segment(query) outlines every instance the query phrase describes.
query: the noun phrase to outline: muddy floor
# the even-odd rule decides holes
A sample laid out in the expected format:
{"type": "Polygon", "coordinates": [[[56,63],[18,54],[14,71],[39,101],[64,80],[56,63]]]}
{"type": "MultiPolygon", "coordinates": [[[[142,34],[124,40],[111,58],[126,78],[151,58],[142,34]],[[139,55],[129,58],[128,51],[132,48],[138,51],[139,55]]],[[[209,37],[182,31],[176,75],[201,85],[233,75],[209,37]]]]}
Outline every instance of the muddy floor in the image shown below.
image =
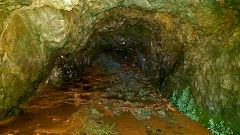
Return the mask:
{"type": "Polygon", "coordinates": [[[60,87],[55,87],[48,85],[41,88],[42,91],[24,106],[23,111],[19,116],[7,122],[2,122],[0,125],[0,134],[5,135],[78,135],[210,135],[210,133],[201,125],[195,122],[184,115],[178,112],[178,110],[169,104],[167,100],[161,97],[155,89],[151,86],[147,77],[134,65],[128,66],[125,64],[121,64],[120,70],[114,73],[108,74],[102,73],[98,67],[90,67],[85,70],[82,80],[77,82],[71,82],[60,87]]]}

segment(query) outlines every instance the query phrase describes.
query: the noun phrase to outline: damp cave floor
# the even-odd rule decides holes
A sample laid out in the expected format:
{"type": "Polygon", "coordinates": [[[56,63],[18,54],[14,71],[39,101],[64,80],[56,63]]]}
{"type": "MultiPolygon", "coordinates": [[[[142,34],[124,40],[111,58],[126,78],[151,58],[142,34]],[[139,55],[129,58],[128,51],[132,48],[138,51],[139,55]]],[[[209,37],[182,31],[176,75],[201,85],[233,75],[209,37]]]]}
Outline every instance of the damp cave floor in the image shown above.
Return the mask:
{"type": "Polygon", "coordinates": [[[133,64],[131,66],[124,64],[121,65],[121,70],[112,74],[103,74],[99,68],[95,67],[87,67],[81,81],[70,82],[61,86],[46,85],[42,85],[37,95],[35,96],[24,106],[20,115],[10,120],[0,123],[0,134],[3,135],[82,135],[158,135],[212,135],[203,126],[187,117],[181,113],[159,94],[156,89],[152,87],[148,79],[140,69],[133,64]]]}

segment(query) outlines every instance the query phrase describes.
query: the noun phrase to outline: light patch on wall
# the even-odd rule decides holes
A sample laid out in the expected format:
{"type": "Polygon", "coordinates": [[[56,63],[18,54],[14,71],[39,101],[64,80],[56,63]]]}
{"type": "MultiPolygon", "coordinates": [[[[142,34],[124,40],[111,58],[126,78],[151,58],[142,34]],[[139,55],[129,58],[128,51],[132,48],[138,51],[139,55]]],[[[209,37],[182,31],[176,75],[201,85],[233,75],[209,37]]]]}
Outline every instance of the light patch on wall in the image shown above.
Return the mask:
{"type": "Polygon", "coordinates": [[[39,6],[44,5],[52,6],[58,9],[63,9],[69,11],[71,11],[79,2],[79,0],[50,0],[52,1],[46,0],[36,0],[35,2],[34,0],[34,5],[41,5],[39,6]]]}

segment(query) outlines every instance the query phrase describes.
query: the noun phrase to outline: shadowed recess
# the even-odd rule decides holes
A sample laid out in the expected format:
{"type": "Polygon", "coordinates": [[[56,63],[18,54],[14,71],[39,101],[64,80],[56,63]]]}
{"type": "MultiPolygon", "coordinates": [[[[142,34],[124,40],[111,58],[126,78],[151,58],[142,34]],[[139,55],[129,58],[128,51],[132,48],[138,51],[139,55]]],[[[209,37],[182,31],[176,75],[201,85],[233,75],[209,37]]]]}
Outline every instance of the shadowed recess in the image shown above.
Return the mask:
{"type": "MultiPolygon", "coordinates": [[[[102,62],[99,56],[111,55],[113,60],[117,57],[124,64],[129,61],[136,60],[138,65],[161,95],[169,99],[171,103],[188,116],[204,125],[215,134],[223,132],[227,134],[240,134],[239,124],[240,120],[240,82],[239,78],[240,72],[239,54],[240,36],[240,3],[236,0],[175,0],[171,1],[167,0],[60,0],[53,1],[45,0],[29,0],[25,1],[5,0],[0,2],[0,119],[5,120],[20,113],[20,109],[29,98],[37,94],[37,90],[40,84],[46,82],[56,84],[82,79],[83,69],[88,66],[102,62]],[[194,104],[195,112],[189,111],[194,109],[187,108],[188,103],[194,104]]],[[[112,63],[114,68],[121,67],[117,64],[112,63]]],[[[108,70],[103,65],[101,68],[108,70]]]]}

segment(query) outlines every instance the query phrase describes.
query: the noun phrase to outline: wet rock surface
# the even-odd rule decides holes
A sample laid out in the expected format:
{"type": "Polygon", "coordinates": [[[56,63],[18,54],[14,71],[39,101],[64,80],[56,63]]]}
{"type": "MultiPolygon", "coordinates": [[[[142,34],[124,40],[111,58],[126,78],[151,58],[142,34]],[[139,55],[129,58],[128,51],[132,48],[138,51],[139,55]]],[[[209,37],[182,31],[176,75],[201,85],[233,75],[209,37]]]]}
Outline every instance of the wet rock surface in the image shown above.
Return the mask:
{"type": "MultiPolygon", "coordinates": [[[[140,61],[143,69],[147,68],[152,76],[151,80],[159,89],[165,97],[171,95],[174,89],[181,90],[187,86],[190,86],[190,90],[199,108],[205,111],[207,115],[203,115],[203,121],[208,121],[213,117],[232,122],[238,135],[240,131],[238,124],[240,120],[240,104],[239,100],[240,94],[240,81],[239,77],[240,71],[239,61],[240,27],[239,18],[240,14],[239,9],[240,4],[238,0],[180,0],[100,0],[57,0],[53,1],[45,0],[2,0],[0,3],[0,120],[5,119],[18,114],[21,107],[31,96],[35,94],[40,83],[46,80],[54,66],[57,56],[72,54],[85,54],[85,48],[92,50],[99,48],[94,42],[99,41],[105,45],[113,44],[119,46],[128,44],[139,45],[148,45],[146,52],[142,52],[146,57],[147,67],[145,61],[140,61]]],[[[128,51],[134,50],[132,46],[127,46],[128,51]]],[[[134,93],[128,93],[130,98],[134,93]]],[[[80,61],[86,58],[78,59],[80,61]]]]}
{"type": "Polygon", "coordinates": [[[112,56],[104,54],[105,53],[101,53],[99,56],[98,55],[96,59],[93,63],[93,65],[98,66],[100,67],[102,71],[108,73],[112,73],[116,72],[120,70],[120,64],[114,61],[113,62],[112,56]]]}
{"type": "Polygon", "coordinates": [[[77,82],[66,84],[61,87],[46,86],[41,88],[39,96],[34,97],[23,109],[23,113],[14,120],[0,124],[0,133],[4,135],[13,134],[40,134],[93,135],[131,135],[135,134],[142,135],[161,135],[192,134],[197,135],[210,134],[204,127],[188,118],[183,114],[179,113],[176,108],[169,104],[166,99],[162,98],[160,94],[150,84],[149,80],[139,68],[134,64],[130,66],[121,64],[121,68],[118,72],[105,74],[107,73],[99,67],[92,67],[86,69],[83,76],[83,80],[77,82]]]}

